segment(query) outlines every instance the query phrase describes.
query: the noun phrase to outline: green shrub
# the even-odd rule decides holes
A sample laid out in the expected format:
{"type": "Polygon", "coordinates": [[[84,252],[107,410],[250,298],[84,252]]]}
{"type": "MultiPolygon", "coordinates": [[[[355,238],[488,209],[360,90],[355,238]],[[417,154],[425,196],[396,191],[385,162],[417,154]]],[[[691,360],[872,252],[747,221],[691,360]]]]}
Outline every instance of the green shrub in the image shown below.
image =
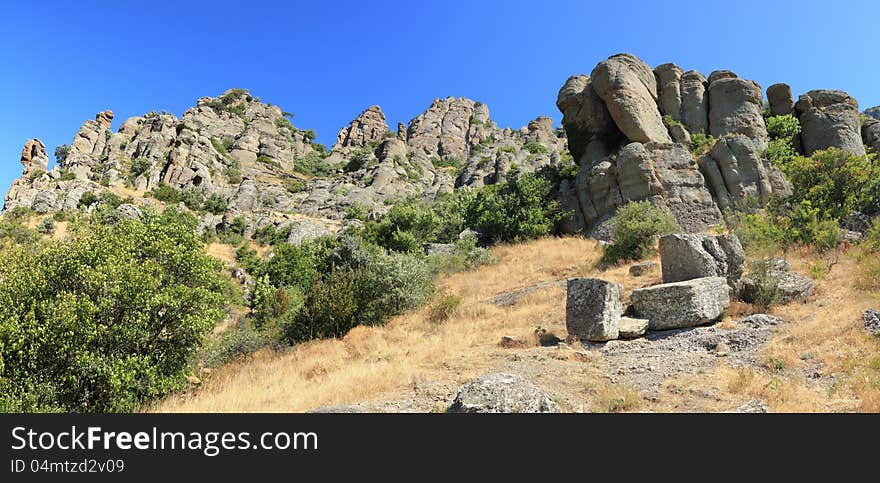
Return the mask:
{"type": "Polygon", "coordinates": [[[180,200],[190,209],[194,211],[201,211],[205,198],[205,191],[197,187],[189,186],[180,193],[180,200]]]}
{"type": "Polygon", "coordinates": [[[215,193],[206,198],[203,205],[204,210],[215,215],[219,215],[223,214],[226,210],[227,206],[227,200],[221,195],[215,193]]]}
{"type": "Polygon", "coordinates": [[[298,287],[286,286],[277,287],[272,285],[268,276],[264,276],[256,281],[251,297],[251,308],[255,327],[272,339],[279,340],[290,330],[292,325],[296,323],[296,318],[300,313],[303,307],[304,299],[302,290],[298,287]]]}
{"type": "Polygon", "coordinates": [[[324,162],[324,157],[320,152],[312,151],[304,156],[295,160],[294,163],[294,169],[299,172],[311,176],[327,176],[335,174],[336,169],[324,162]]]}
{"type": "Polygon", "coordinates": [[[524,145],[524,149],[533,155],[543,154],[547,154],[548,152],[547,148],[541,144],[536,142],[529,142],[524,145]]]}
{"type": "Polygon", "coordinates": [[[700,133],[691,134],[691,151],[694,156],[701,156],[707,154],[715,144],[716,140],[713,136],[700,133]]]}
{"type": "Polygon", "coordinates": [[[294,194],[302,191],[306,189],[306,183],[296,178],[287,178],[282,181],[282,183],[285,188],[289,193],[294,194]]]}
{"type": "Polygon", "coordinates": [[[353,219],[362,221],[366,221],[369,214],[369,210],[367,206],[359,202],[353,201],[345,210],[345,219],[353,219]]]}
{"type": "Polygon", "coordinates": [[[748,277],[753,281],[754,287],[751,297],[753,303],[759,311],[764,312],[768,311],[778,298],[778,279],[771,275],[770,264],[766,259],[759,259],[749,263],[748,277]]]}
{"type": "Polygon", "coordinates": [[[91,223],[79,226],[67,240],[46,243],[38,247],[11,247],[0,253],[0,386],[0,411],[54,411],[77,412],[136,411],[146,402],[184,385],[183,372],[205,334],[225,316],[219,263],[207,255],[192,226],[177,224],[161,216],[149,216],[144,222],[124,220],[109,226],[91,223]]]}
{"type": "Polygon", "coordinates": [[[76,174],[72,172],[62,170],[58,179],[60,181],[68,181],[75,180],[76,178],[76,174]]]}
{"type": "Polygon", "coordinates": [[[237,359],[248,356],[271,344],[272,340],[269,336],[254,327],[250,321],[242,320],[218,336],[209,341],[201,351],[199,359],[205,367],[211,368],[218,367],[237,359]]]}
{"type": "Polygon", "coordinates": [[[210,140],[212,145],[217,152],[224,156],[228,155],[234,145],[234,139],[232,138],[226,137],[222,139],[211,137],[210,140]]]}
{"type": "Polygon", "coordinates": [[[149,195],[158,200],[163,202],[176,204],[183,200],[183,196],[180,191],[161,181],[158,186],[151,191],[149,195]]]}
{"type": "Polygon", "coordinates": [[[638,260],[654,254],[654,245],[657,238],[662,235],[672,233],[679,229],[675,219],[667,212],[648,201],[631,202],[621,207],[610,221],[612,229],[612,243],[605,246],[602,262],[606,264],[612,264],[627,260],[638,260]]]}
{"type": "Polygon", "coordinates": [[[237,184],[241,183],[243,179],[240,168],[230,166],[230,167],[225,168],[225,174],[227,178],[228,183],[233,184],[237,184]]]}
{"type": "Polygon", "coordinates": [[[129,170],[129,175],[130,179],[134,179],[143,174],[152,166],[151,160],[144,158],[138,158],[133,160],[129,170]]]}
{"type": "Polygon", "coordinates": [[[549,234],[566,215],[561,211],[558,203],[552,195],[552,185],[548,179],[529,173],[509,180],[502,185],[491,185],[479,190],[465,209],[464,219],[467,226],[472,227],[485,234],[488,238],[502,241],[513,242],[533,239],[549,234]]]}
{"type": "Polygon", "coordinates": [[[47,235],[53,233],[55,230],[55,224],[52,218],[44,218],[37,226],[37,231],[42,234],[47,235]]]}
{"type": "Polygon", "coordinates": [[[266,155],[259,155],[256,160],[259,163],[261,163],[278,168],[281,168],[281,164],[276,160],[266,155]]]}
{"type": "Polygon", "coordinates": [[[428,309],[427,316],[428,321],[435,323],[441,323],[447,320],[451,317],[456,314],[460,307],[461,303],[461,299],[459,296],[452,294],[444,294],[436,299],[428,309]]]}
{"type": "Polygon", "coordinates": [[[767,118],[767,130],[771,139],[780,139],[789,140],[801,132],[801,128],[798,119],[792,115],[774,116],[767,118]]]}
{"type": "Polygon", "coordinates": [[[70,148],[68,144],[57,145],[54,154],[57,163],[62,164],[66,159],[69,153],[70,148]]]}

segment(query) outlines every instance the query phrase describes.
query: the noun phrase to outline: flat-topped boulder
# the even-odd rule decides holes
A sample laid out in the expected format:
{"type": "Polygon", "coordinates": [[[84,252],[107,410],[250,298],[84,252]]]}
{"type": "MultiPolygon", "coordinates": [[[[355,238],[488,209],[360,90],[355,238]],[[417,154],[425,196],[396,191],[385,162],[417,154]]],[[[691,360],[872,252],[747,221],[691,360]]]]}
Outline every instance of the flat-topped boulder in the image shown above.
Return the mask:
{"type": "Polygon", "coordinates": [[[630,297],[636,317],[648,319],[650,330],[665,330],[698,326],[719,320],[730,305],[730,289],[724,277],[705,277],[686,281],[663,284],[635,290],[630,297]]]}
{"type": "Polygon", "coordinates": [[[726,234],[714,236],[705,234],[670,234],[660,238],[659,245],[663,282],[670,283],[706,277],[722,277],[726,278],[730,286],[734,287],[743,274],[745,262],[745,253],[737,236],[733,234],[726,234]]]}
{"type": "Polygon", "coordinates": [[[619,335],[619,324],[622,311],[622,303],[623,287],[618,284],[595,278],[574,278],[568,280],[566,308],[566,325],[569,335],[590,341],[599,342],[617,339],[619,335]]]}

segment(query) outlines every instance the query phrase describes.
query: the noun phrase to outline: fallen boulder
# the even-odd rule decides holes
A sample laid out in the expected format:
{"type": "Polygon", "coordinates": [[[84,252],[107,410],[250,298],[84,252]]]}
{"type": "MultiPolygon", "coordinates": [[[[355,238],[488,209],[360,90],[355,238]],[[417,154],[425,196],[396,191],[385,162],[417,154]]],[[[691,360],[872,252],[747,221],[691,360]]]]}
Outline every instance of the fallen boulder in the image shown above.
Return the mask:
{"type": "Polygon", "coordinates": [[[734,287],[743,274],[745,263],[745,253],[737,236],[733,234],[727,234],[715,236],[703,234],[670,234],[660,238],[659,245],[663,283],[670,283],[706,277],[724,277],[730,286],[734,287]]]}
{"type": "Polygon", "coordinates": [[[632,265],[629,269],[629,274],[635,277],[641,276],[651,272],[657,268],[657,262],[647,261],[649,262],[643,262],[632,265]]]}
{"type": "Polygon", "coordinates": [[[482,376],[478,379],[463,386],[446,412],[453,413],[550,413],[559,412],[559,408],[546,393],[536,386],[517,375],[501,373],[482,376]]]}
{"type": "Polygon", "coordinates": [[[813,293],[814,283],[810,278],[791,271],[789,264],[784,259],[774,258],[767,261],[766,273],[756,272],[742,277],[740,284],[740,298],[747,303],[757,303],[760,293],[767,290],[767,284],[775,287],[775,293],[774,302],[780,304],[786,304],[796,301],[804,302],[813,293]]]}
{"type": "Polygon", "coordinates": [[[619,324],[622,311],[622,301],[623,289],[621,285],[594,278],[574,278],[568,280],[566,308],[566,325],[569,335],[595,342],[599,342],[617,339],[619,335],[619,324]]]}
{"type": "Polygon", "coordinates": [[[630,295],[636,317],[648,319],[650,330],[665,330],[698,326],[719,320],[730,304],[730,289],[725,278],[719,277],[706,277],[685,281],[663,284],[636,290],[630,295]]]}
{"type": "Polygon", "coordinates": [[[864,312],[863,317],[864,324],[866,331],[873,336],[880,337],[880,311],[873,308],[869,308],[864,312]]]}
{"type": "Polygon", "coordinates": [[[643,319],[627,317],[620,317],[618,334],[620,339],[631,339],[639,337],[645,334],[649,326],[649,322],[647,319],[643,319]]]}

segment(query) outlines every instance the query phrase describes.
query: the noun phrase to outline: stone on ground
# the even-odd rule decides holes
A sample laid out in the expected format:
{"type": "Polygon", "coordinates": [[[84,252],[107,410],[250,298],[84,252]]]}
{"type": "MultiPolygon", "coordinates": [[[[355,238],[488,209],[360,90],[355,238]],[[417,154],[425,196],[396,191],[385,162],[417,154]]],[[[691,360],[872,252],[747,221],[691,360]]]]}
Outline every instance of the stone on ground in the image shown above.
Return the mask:
{"type": "Polygon", "coordinates": [[[517,375],[498,373],[483,376],[475,381],[466,384],[461,388],[452,404],[447,410],[451,413],[544,413],[559,412],[559,408],[546,393],[536,386],[517,375]]]}
{"type": "Polygon", "coordinates": [[[719,277],[705,277],[686,281],[658,285],[636,290],[632,293],[631,300],[637,317],[648,319],[650,330],[665,330],[698,326],[718,320],[730,304],[730,289],[725,278],[719,277]]]}
{"type": "Polygon", "coordinates": [[[566,310],[566,324],[569,335],[596,342],[618,339],[620,318],[622,311],[622,303],[623,287],[618,284],[594,278],[574,278],[568,280],[566,310]]]}

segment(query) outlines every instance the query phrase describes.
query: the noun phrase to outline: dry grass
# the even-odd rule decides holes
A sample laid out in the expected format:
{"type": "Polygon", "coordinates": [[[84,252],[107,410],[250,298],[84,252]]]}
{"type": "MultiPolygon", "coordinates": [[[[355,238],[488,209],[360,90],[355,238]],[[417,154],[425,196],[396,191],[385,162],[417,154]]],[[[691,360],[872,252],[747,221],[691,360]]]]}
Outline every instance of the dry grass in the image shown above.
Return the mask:
{"type": "MultiPolygon", "coordinates": [[[[542,282],[581,276],[595,276],[625,284],[627,295],[634,289],[660,282],[656,275],[631,277],[626,265],[600,272],[595,266],[602,252],[595,241],[575,237],[545,239],[525,244],[495,247],[498,264],[443,277],[438,282],[437,297],[458,296],[461,301],[442,322],[430,322],[432,304],[395,318],[383,327],[357,327],[342,339],[313,341],[283,352],[262,351],[249,360],[236,362],[216,371],[197,392],[166,398],[154,410],[170,412],[301,412],[321,406],[368,402],[412,390],[413,385],[426,381],[441,381],[455,386],[501,366],[514,355],[545,360],[547,371],[537,383],[575,397],[563,401],[563,410],[636,411],[727,410],[755,397],[766,400],[772,411],[801,412],[854,410],[880,412],[880,361],[877,344],[865,334],[859,316],[866,306],[879,304],[877,295],[857,290],[852,282],[857,272],[856,262],[847,254],[819,283],[815,294],[808,303],[774,308],[771,312],[790,321],[779,330],[762,355],[762,368],[733,368],[723,362],[714,370],[667,380],[659,399],[646,400],[633,388],[612,384],[601,375],[602,357],[590,351],[598,359],[582,360],[573,353],[551,353],[539,348],[505,349],[499,346],[500,337],[508,335],[532,342],[538,325],[564,338],[564,289],[554,286],[533,292],[513,307],[499,307],[487,302],[498,294],[542,282]],[[804,375],[818,370],[829,383],[816,383],[804,375]],[[699,406],[689,406],[693,393],[714,395],[700,400],[699,406]]],[[[806,274],[816,255],[805,251],[788,256],[794,269],[806,274]]],[[[736,305],[721,326],[734,326],[732,319],[752,312],[752,306],[736,305]]],[[[215,246],[213,256],[229,257],[229,252],[215,246]]]]}

